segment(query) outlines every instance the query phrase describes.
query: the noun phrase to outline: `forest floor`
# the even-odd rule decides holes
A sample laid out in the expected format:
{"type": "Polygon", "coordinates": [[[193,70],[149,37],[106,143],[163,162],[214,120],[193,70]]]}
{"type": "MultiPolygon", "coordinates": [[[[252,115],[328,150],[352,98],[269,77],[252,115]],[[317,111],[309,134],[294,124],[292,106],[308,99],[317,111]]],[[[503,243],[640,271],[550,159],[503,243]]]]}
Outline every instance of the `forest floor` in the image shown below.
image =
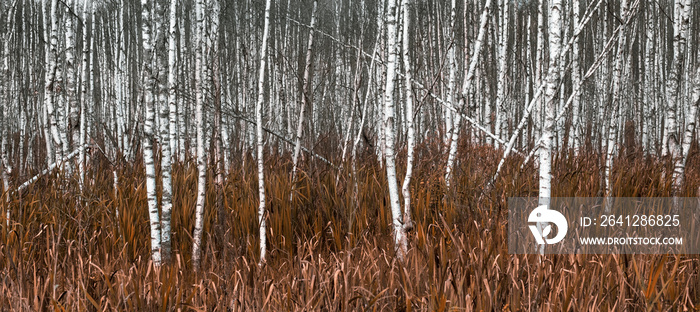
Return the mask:
{"type": "MultiPolygon", "coordinates": [[[[432,142],[419,146],[412,190],[414,229],[409,236],[409,251],[404,263],[396,259],[389,227],[391,219],[384,171],[369,151],[360,157],[356,206],[349,163],[340,172],[316,160],[305,159],[291,203],[290,162],[288,154],[266,156],[266,187],[268,194],[268,262],[258,267],[257,180],[253,159],[233,159],[219,203],[211,174],[208,182],[202,270],[192,270],[191,255],[197,173],[195,162],[178,163],[174,172],[173,263],[156,269],[151,263],[144,171],[140,161],[118,168],[119,186],[115,193],[110,163],[94,157],[83,192],[79,191],[75,178],[58,173],[44,177],[0,206],[12,212],[9,228],[0,216],[0,311],[48,310],[87,311],[119,310],[128,311],[316,311],[433,311],[456,310],[494,311],[685,310],[696,309],[700,296],[699,260],[697,256],[655,255],[508,255],[506,197],[537,196],[537,171],[532,163],[520,171],[521,156],[509,159],[493,190],[484,193],[483,186],[492,175],[502,152],[483,146],[474,146],[463,140],[453,188],[447,191],[443,178],[445,149],[432,142]]],[[[670,168],[670,162],[643,155],[635,149],[622,147],[613,172],[614,197],[662,197],[670,195],[670,178],[662,173],[670,168]]],[[[600,196],[600,155],[575,156],[568,152],[558,155],[553,166],[553,195],[559,197],[600,196]]],[[[700,157],[694,144],[688,164],[684,194],[693,197],[700,183],[700,157]]],[[[399,179],[405,170],[405,156],[399,154],[399,179]]],[[[22,182],[16,175],[12,182],[22,182]]]]}

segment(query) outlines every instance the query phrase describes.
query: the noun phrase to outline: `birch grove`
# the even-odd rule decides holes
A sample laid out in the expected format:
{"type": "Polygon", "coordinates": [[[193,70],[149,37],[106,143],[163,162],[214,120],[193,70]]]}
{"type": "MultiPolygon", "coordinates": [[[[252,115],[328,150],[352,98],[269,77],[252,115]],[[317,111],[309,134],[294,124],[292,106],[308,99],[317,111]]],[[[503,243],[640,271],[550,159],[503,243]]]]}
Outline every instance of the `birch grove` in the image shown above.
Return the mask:
{"type": "MultiPolygon", "coordinates": [[[[397,258],[409,258],[424,218],[439,218],[438,204],[460,207],[463,218],[470,218],[473,203],[459,196],[476,200],[506,190],[502,198],[526,194],[539,197],[541,204],[569,193],[558,185],[567,165],[585,161],[596,175],[578,188],[600,197],[645,196],[644,190],[628,191],[621,183],[629,165],[648,160],[664,170],[652,179],[672,197],[695,197],[700,191],[690,182],[697,174],[696,147],[700,101],[699,2],[687,0],[642,1],[560,0],[521,1],[495,0],[430,2],[405,0],[265,1],[142,0],[138,1],[45,1],[15,0],[0,3],[0,71],[0,175],[3,202],[11,207],[46,176],[71,195],[74,183],[82,197],[75,203],[87,207],[103,203],[91,191],[103,171],[110,172],[108,194],[116,199],[130,191],[142,215],[129,219],[126,204],[115,204],[107,218],[122,229],[132,221],[148,231],[147,249],[155,266],[173,264],[182,253],[195,269],[208,266],[207,260],[220,256],[212,246],[238,246],[236,257],[255,249],[255,262],[265,264],[287,246],[297,245],[294,231],[308,231],[339,246],[364,232],[390,236],[397,258]],[[365,231],[359,213],[367,209],[380,209],[370,220],[380,224],[375,231],[365,231]],[[375,196],[361,196],[363,189],[376,185],[383,187],[375,196]],[[333,207],[331,214],[309,208],[321,204],[333,207]],[[535,183],[512,191],[519,178],[535,183]],[[254,227],[256,234],[241,239],[237,233],[254,227]],[[279,229],[302,221],[306,225],[284,232],[279,229]],[[325,194],[349,200],[349,204],[321,196],[325,194]],[[416,197],[424,190],[432,192],[428,200],[416,197]],[[254,214],[256,222],[236,222],[254,214]],[[254,212],[241,208],[255,201],[254,212]],[[341,220],[343,227],[330,227],[334,220],[341,220]],[[314,218],[297,216],[314,211],[314,218]],[[133,177],[140,183],[123,183],[133,177]]],[[[7,227],[28,212],[7,208],[3,224],[7,227]]]]}

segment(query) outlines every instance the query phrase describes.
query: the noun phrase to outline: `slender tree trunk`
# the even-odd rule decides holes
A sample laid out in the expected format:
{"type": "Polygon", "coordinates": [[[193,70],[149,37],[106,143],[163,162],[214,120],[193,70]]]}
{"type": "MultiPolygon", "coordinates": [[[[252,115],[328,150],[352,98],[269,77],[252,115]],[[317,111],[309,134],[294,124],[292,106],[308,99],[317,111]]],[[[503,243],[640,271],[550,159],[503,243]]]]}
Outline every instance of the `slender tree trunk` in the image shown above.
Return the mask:
{"type": "MultiPolygon", "coordinates": [[[[571,125],[572,125],[572,132],[571,136],[573,140],[573,149],[575,154],[578,153],[579,149],[583,142],[582,123],[580,115],[581,110],[580,97],[580,93],[574,91],[573,105],[573,113],[571,125]]],[[[573,34],[574,40],[572,50],[572,84],[576,89],[581,80],[581,75],[579,61],[579,38],[577,34],[573,34]]],[[[582,22],[579,16],[580,6],[579,0],[573,0],[572,5],[574,30],[582,22]]]]}
{"type": "MultiPolygon", "coordinates": [[[[57,67],[58,32],[57,9],[57,0],[52,0],[51,3],[49,17],[50,22],[49,43],[49,51],[47,55],[47,66],[46,70],[47,76],[45,82],[45,93],[44,97],[48,120],[49,120],[51,136],[53,137],[55,148],[55,160],[62,159],[63,143],[60,136],[57,120],[58,119],[54,101],[57,94],[58,82],[56,78],[57,74],[57,67]]],[[[54,146],[46,149],[51,151],[54,146]]]]}
{"type": "MultiPolygon", "coordinates": [[[[5,202],[9,204],[9,178],[10,168],[8,162],[6,150],[6,135],[3,127],[0,131],[0,135],[2,135],[2,138],[0,138],[0,180],[2,180],[3,187],[2,191],[5,195],[4,198],[5,202]]],[[[6,211],[6,225],[9,229],[10,222],[11,212],[10,208],[8,204],[6,211]]],[[[0,107],[0,112],[2,112],[2,116],[0,117],[4,117],[4,107],[0,107]]],[[[4,118],[0,118],[0,121],[4,121],[4,118]]]]}
{"type": "MultiPolygon", "coordinates": [[[[452,105],[454,105],[457,98],[456,77],[457,66],[456,57],[456,34],[456,0],[451,0],[450,23],[451,42],[447,52],[449,71],[447,101],[452,105]]],[[[450,158],[452,144],[453,134],[460,125],[460,116],[459,111],[454,113],[449,109],[445,109],[445,123],[447,128],[445,141],[447,146],[449,147],[448,154],[447,167],[450,171],[446,173],[446,184],[449,188],[451,184],[451,170],[453,166],[454,157],[450,158]]],[[[456,143],[455,146],[455,153],[456,151],[456,143]]]]}
{"type": "MultiPolygon", "coordinates": [[[[314,0],[311,18],[307,48],[306,59],[303,80],[302,95],[301,93],[302,103],[298,120],[298,124],[295,139],[295,144],[293,158],[292,160],[293,164],[291,179],[292,183],[294,183],[298,166],[298,158],[299,158],[301,142],[300,142],[303,131],[303,125],[305,112],[305,108],[310,105],[311,91],[311,78],[313,54],[314,33],[315,31],[316,17],[317,1],[314,0]]],[[[290,200],[292,199],[294,187],[290,196],[290,200]]]]}
{"type": "MultiPolygon", "coordinates": [[[[537,8],[537,42],[535,58],[534,78],[535,76],[534,86],[539,86],[543,84],[544,64],[544,33],[545,29],[544,22],[544,1],[539,1],[537,8]]],[[[538,137],[542,136],[542,112],[545,99],[543,98],[540,105],[536,105],[534,108],[533,117],[532,116],[535,135],[534,137],[538,137]]]]}
{"type": "Polygon", "coordinates": [[[416,141],[415,136],[414,115],[413,94],[411,86],[412,76],[412,66],[410,56],[410,33],[411,29],[410,18],[410,0],[402,0],[403,32],[403,47],[402,54],[405,73],[405,99],[406,97],[405,119],[407,126],[407,165],[406,174],[403,181],[402,192],[404,199],[403,231],[408,232],[413,228],[413,222],[411,216],[411,200],[410,183],[412,178],[412,174],[414,159],[416,141]]]}
{"type": "MultiPolygon", "coordinates": [[[[624,36],[625,24],[622,24],[620,31],[621,33],[618,39],[617,55],[615,57],[615,62],[613,70],[613,84],[612,107],[609,130],[607,133],[607,147],[604,170],[605,186],[605,197],[609,199],[612,195],[612,181],[611,177],[612,173],[613,159],[616,149],[618,127],[620,118],[620,101],[622,68],[624,59],[624,52],[626,45],[626,37],[624,36]]],[[[627,0],[623,0],[620,8],[623,21],[627,22],[628,10],[627,0]]],[[[609,212],[610,206],[610,202],[606,200],[605,212],[609,212]]]]}
{"type": "Polygon", "coordinates": [[[384,117],[385,139],[384,153],[386,161],[386,166],[391,208],[393,221],[393,232],[395,240],[395,247],[398,257],[402,262],[407,251],[407,242],[401,218],[402,217],[399,196],[396,172],[395,155],[395,138],[394,119],[396,113],[394,91],[395,86],[397,61],[399,50],[397,42],[397,19],[398,13],[396,0],[387,0],[387,41],[388,57],[386,73],[386,83],[384,99],[385,110],[384,117]]]}
{"type": "Polygon", "coordinates": [[[195,217],[195,226],[193,238],[193,249],[192,253],[193,265],[198,271],[201,261],[202,237],[203,230],[206,187],[206,161],[204,135],[204,117],[203,70],[203,56],[205,48],[203,35],[204,35],[204,0],[197,0],[195,5],[196,15],[196,37],[194,46],[195,52],[195,80],[196,116],[197,158],[198,172],[197,195],[195,217]]]}
{"type": "Polygon", "coordinates": [[[152,260],[155,266],[159,266],[161,262],[161,228],[156,193],[156,174],[155,169],[153,145],[155,109],[154,106],[154,95],[155,79],[152,68],[153,56],[151,33],[151,24],[152,20],[151,11],[151,0],[141,0],[142,8],[142,34],[143,56],[143,96],[146,114],[144,124],[144,133],[142,141],[145,167],[146,171],[146,184],[149,216],[150,222],[152,260]]]}
{"type": "MultiPolygon", "coordinates": [[[[465,75],[459,101],[460,103],[456,116],[460,115],[459,113],[464,111],[467,106],[467,99],[474,79],[480,53],[484,41],[491,3],[491,0],[487,0],[485,4],[484,9],[481,16],[479,30],[476,41],[474,45],[474,50],[470,60],[468,69],[465,65],[465,75]]],[[[456,157],[458,139],[459,137],[459,122],[455,130],[452,134],[452,138],[449,151],[448,160],[446,168],[445,180],[447,185],[450,185],[452,180],[453,165],[456,157]]]]}
{"type": "Polygon", "coordinates": [[[162,103],[160,112],[162,121],[160,129],[162,144],[161,166],[162,178],[161,222],[162,228],[161,238],[163,263],[169,263],[171,259],[172,246],[171,239],[172,195],[172,155],[176,134],[176,66],[175,62],[176,46],[176,40],[175,36],[176,26],[177,0],[171,0],[169,8],[168,47],[168,72],[167,76],[168,92],[168,103],[162,103]]]}
{"type": "Polygon", "coordinates": [[[544,109],[546,116],[543,131],[543,147],[540,151],[539,184],[539,205],[548,205],[551,197],[552,161],[552,146],[554,133],[555,117],[555,100],[557,85],[559,81],[559,57],[561,45],[561,0],[553,0],[550,7],[549,22],[549,55],[554,57],[549,58],[548,76],[547,86],[545,92],[545,105],[544,109]]]}
{"type": "Polygon", "coordinates": [[[655,14],[647,9],[646,11],[647,22],[644,26],[646,31],[645,55],[644,62],[644,88],[645,92],[642,92],[644,105],[644,114],[642,136],[642,142],[644,151],[650,153],[653,151],[652,144],[654,117],[653,111],[655,111],[656,93],[656,86],[654,83],[655,70],[654,65],[654,52],[655,54],[654,40],[656,26],[655,25],[655,14]]]}
{"type": "MultiPolygon", "coordinates": [[[[72,1],[68,1],[65,5],[65,13],[64,17],[66,21],[65,44],[65,50],[66,72],[67,80],[66,85],[68,104],[67,110],[69,111],[69,115],[66,121],[66,127],[65,132],[70,139],[70,143],[64,147],[64,155],[68,150],[72,150],[74,146],[78,144],[79,140],[79,128],[78,126],[80,114],[77,93],[76,94],[77,77],[75,71],[75,32],[73,24],[72,1]]],[[[69,174],[74,166],[69,162],[66,168],[69,174]]]]}
{"type": "Polygon", "coordinates": [[[226,172],[224,166],[225,161],[222,138],[223,129],[222,118],[222,96],[220,78],[219,43],[219,21],[220,5],[218,0],[210,1],[211,5],[211,40],[212,70],[212,79],[214,107],[214,120],[213,135],[215,139],[215,163],[216,175],[215,179],[216,195],[216,204],[218,215],[218,225],[217,236],[223,241],[225,233],[224,227],[227,215],[224,203],[224,182],[226,172]]]}
{"type": "Polygon", "coordinates": [[[674,164],[674,169],[672,179],[672,195],[677,198],[680,195],[684,172],[684,160],[682,143],[682,138],[678,129],[677,118],[682,101],[680,82],[683,76],[684,61],[686,62],[686,54],[687,36],[689,24],[689,15],[690,5],[683,0],[677,0],[675,4],[676,19],[674,23],[673,54],[673,60],[670,73],[666,83],[666,97],[667,103],[665,124],[666,128],[664,139],[664,144],[668,151],[674,164]]]}
{"type": "MultiPolygon", "coordinates": [[[[89,99],[88,94],[88,65],[89,67],[88,59],[89,48],[87,23],[88,17],[89,1],[84,2],[82,17],[83,21],[83,44],[82,67],[80,113],[80,117],[79,126],[80,130],[79,137],[79,146],[85,146],[86,142],[87,127],[85,115],[86,108],[89,104],[88,103],[89,99]]],[[[85,149],[82,147],[79,157],[80,184],[81,188],[84,188],[85,181],[86,159],[85,149]]]]}
{"type": "Polygon", "coordinates": [[[260,265],[266,262],[266,250],[267,246],[266,235],[266,216],[264,176],[264,164],[263,153],[264,149],[263,140],[262,117],[262,107],[264,100],[264,86],[268,36],[269,34],[271,0],[266,0],[265,18],[261,48],[259,55],[260,61],[259,75],[256,106],[255,108],[256,120],[257,158],[258,180],[259,202],[258,214],[260,243],[260,265]]]}
{"type": "Polygon", "coordinates": [[[507,71],[508,41],[508,35],[509,31],[508,27],[509,17],[509,0],[501,0],[500,8],[501,22],[498,26],[500,34],[498,44],[498,67],[497,98],[496,102],[497,104],[496,125],[495,134],[502,139],[507,136],[506,119],[506,101],[507,71]]]}

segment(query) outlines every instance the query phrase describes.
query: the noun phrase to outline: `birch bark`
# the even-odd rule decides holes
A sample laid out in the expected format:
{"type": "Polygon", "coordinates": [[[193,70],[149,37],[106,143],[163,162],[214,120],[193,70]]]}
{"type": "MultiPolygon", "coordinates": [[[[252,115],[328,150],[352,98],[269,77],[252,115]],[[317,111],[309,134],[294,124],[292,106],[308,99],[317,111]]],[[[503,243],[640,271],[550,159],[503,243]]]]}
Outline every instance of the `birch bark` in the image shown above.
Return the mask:
{"type": "MultiPolygon", "coordinates": [[[[481,17],[478,35],[474,46],[474,50],[470,60],[468,70],[465,66],[465,71],[466,71],[459,100],[460,104],[456,111],[455,118],[460,118],[460,112],[464,111],[467,107],[466,103],[472,83],[474,79],[476,69],[480,53],[484,40],[489,13],[491,4],[491,0],[487,0],[484,7],[481,17]]],[[[459,126],[457,126],[452,135],[446,169],[445,178],[446,184],[451,185],[453,168],[457,150],[457,144],[459,136],[459,126]]],[[[456,122],[457,125],[461,123],[456,122]]]]}
{"type": "Polygon", "coordinates": [[[141,0],[142,8],[142,22],[143,70],[143,97],[145,105],[145,110],[144,133],[142,141],[145,167],[146,173],[146,184],[151,236],[151,244],[152,260],[155,266],[159,266],[161,262],[161,228],[156,195],[156,177],[154,159],[153,145],[152,141],[154,132],[153,125],[155,116],[154,101],[154,92],[155,80],[152,67],[153,53],[151,35],[151,21],[152,23],[151,8],[152,5],[150,0],[141,0]]]}
{"type": "Polygon", "coordinates": [[[549,31],[549,55],[554,56],[549,58],[549,62],[547,80],[548,78],[545,94],[545,105],[544,109],[545,117],[545,121],[543,129],[543,147],[540,151],[539,184],[539,205],[548,205],[551,197],[552,163],[552,146],[554,133],[553,133],[555,122],[555,99],[557,86],[559,79],[559,57],[561,45],[561,0],[553,0],[550,7],[549,22],[548,33],[549,31]]]}
{"type": "Polygon", "coordinates": [[[161,103],[160,110],[161,119],[160,132],[162,153],[161,160],[162,187],[161,210],[161,222],[162,230],[161,234],[162,254],[162,259],[163,263],[170,263],[172,246],[171,239],[172,197],[172,155],[175,138],[176,124],[176,70],[175,58],[176,48],[175,35],[177,4],[177,0],[171,0],[169,7],[169,21],[167,41],[168,41],[168,58],[167,71],[168,103],[161,103]]]}
{"type": "MultiPolygon", "coordinates": [[[[573,149],[575,154],[577,153],[583,141],[582,135],[582,122],[580,116],[581,107],[580,106],[580,95],[578,92],[574,92],[573,97],[574,95],[572,106],[573,104],[572,129],[573,149]]],[[[581,80],[581,75],[579,63],[579,37],[574,33],[574,40],[572,50],[572,72],[571,76],[572,80],[572,84],[576,89],[579,85],[581,80]]],[[[579,16],[580,8],[579,0],[573,0],[572,4],[573,18],[573,24],[575,28],[579,26],[581,21],[579,16]]]]}
{"type": "MultiPolygon", "coordinates": [[[[604,168],[605,188],[605,197],[609,199],[612,195],[612,182],[611,177],[612,173],[613,159],[616,149],[618,127],[620,116],[620,95],[622,68],[624,60],[624,52],[626,44],[626,37],[624,36],[625,24],[623,23],[620,30],[621,34],[618,39],[617,53],[615,57],[615,62],[613,70],[613,87],[612,102],[613,102],[609,128],[607,135],[607,148],[604,168]]],[[[627,22],[628,6],[627,1],[623,0],[620,7],[622,20],[627,22]]],[[[605,212],[609,212],[610,206],[610,202],[606,200],[605,212]]]]}
{"type": "Polygon", "coordinates": [[[271,0],[266,0],[265,19],[261,47],[259,55],[260,62],[256,107],[255,106],[256,124],[257,165],[258,173],[258,181],[259,203],[258,213],[260,248],[260,265],[266,262],[266,217],[264,173],[264,164],[263,153],[264,149],[263,140],[262,117],[262,107],[264,99],[264,86],[267,48],[267,44],[269,32],[271,0]]]}
{"type": "Polygon", "coordinates": [[[56,62],[58,45],[58,32],[57,9],[57,0],[51,0],[50,11],[48,20],[50,21],[50,31],[49,52],[47,53],[48,65],[46,69],[47,75],[45,82],[45,93],[44,98],[48,119],[50,126],[50,131],[53,138],[55,150],[55,160],[62,159],[63,147],[63,142],[60,135],[57,121],[58,117],[55,108],[55,99],[57,92],[60,88],[56,79],[58,67],[56,62]]]}
{"type": "Polygon", "coordinates": [[[397,61],[399,50],[397,42],[397,19],[398,13],[396,0],[387,0],[387,43],[388,57],[386,73],[386,84],[384,98],[384,117],[385,139],[384,154],[386,161],[387,178],[388,182],[391,211],[392,211],[393,231],[395,242],[395,247],[398,259],[403,260],[407,250],[407,242],[401,218],[401,206],[400,204],[396,172],[395,153],[395,137],[394,120],[396,112],[395,109],[394,97],[397,61]]]}
{"type": "MultiPolygon", "coordinates": [[[[303,125],[305,114],[305,110],[308,105],[311,105],[310,101],[312,61],[313,59],[313,47],[316,18],[317,1],[314,1],[312,10],[307,49],[305,66],[303,79],[302,94],[301,93],[302,103],[298,120],[298,124],[295,139],[295,144],[292,162],[293,162],[292,177],[291,181],[294,183],[298,166],[298,158],[299,158],[301,142],[300,142],[303,130],[303,125]]],[[[292,198],[290,194],[290,200],[292,198]]]]}
{"type": "MultiPolygon", "coordinates": [[[[410,184],[412,176],[416,140],[415,136],[414,115],[413,95],[411,86],[412,76],[412,66],[410,56],[410,30],[411,32],[410,13],[411,5],[410,0],[402,0],[402,6],[403,28],[402,53],[405,75],[404,83],[405,85],[405,120],[407,127],[407,168],[402,187],[402,193],[404,200],[403,230],[408,233],[413,227],[413,222],[411,216],[411,199],[410,184]]],[[[454,4],[455,0],[452,0],[454,9],[454,4]]]]}
{"type": "Polygon", "coordinates": [[[195,5],[196,15],[196,37],[194,46],[195,52],[195,72],[196,128],[197,148],[196,146],[198,172],[197,195],[195,217],[195,227],[193,237],[193,247],[192,254],[194,267],[199,270],[201,259],[201,252],[205,198],[206,190],[206,161],[204,135],[204,117],[203,71],[203,56],[205,48],[203,36],[204,32],[204,0],[197,0],[195,5]]]}
{"type": "MultiPolygon", "coordinates": [[[[87,21],[89,5],[88,5],[89,1],[84,1],[82,16],[83,24],[83,35],[82,40],[83,44],[82,63],[81,93],[80,110],[80,116],[79,127],[80,131],[79,136],[79,146],[85,146],[86,142],[86,136],[87,126],[84,113],[88,104],[89,99],[88,94],[88,60],[89,49],[87,21]]],[[[85,181],[85,175],[86,159],[85,148],[80,148],[79,163],[80,185],[83,189],[85,181]]]]}
{"type": "Polygon", "coordinates": [[[689,15],[690,5],[683,0],[676,0],[675,7],[676,19],[673,26],[674,30],[673,47],[673,59],[669,76],[666,82],[666,101],[667,99],[666,111],[664,145],[669,153],[674,164],[674,169],[672,177],[672,194],[675,198],[680,195],[684,171],[683,139],[678,130],[677,118],[682,97],[678,97],[681,92],[680,81],[683,76],[683,70],[686,59],[686,54],[687,36],[689,24],[689,15]]]}
{"type": "Polygon", "coordinates": [[[508,41],[509,1],[507,0],[502,0],[500,5],[501,21],[500,25],[498,25],[500,32],[498,47],[498,67],[497,98],[497,110],[495,134],[502,139],[507,135],[506,132],[506,89],[507,84],[506,80],[507,64],[507,58],[508,54],[507,47],[508,41]]]}

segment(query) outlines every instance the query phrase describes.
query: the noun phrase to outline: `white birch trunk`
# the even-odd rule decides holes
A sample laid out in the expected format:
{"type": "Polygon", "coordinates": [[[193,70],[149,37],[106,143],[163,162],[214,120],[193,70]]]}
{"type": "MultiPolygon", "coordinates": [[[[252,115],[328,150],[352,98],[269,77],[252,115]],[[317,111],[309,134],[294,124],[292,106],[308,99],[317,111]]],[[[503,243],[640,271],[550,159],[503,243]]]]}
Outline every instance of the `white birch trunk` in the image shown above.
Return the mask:
{"type": "MultiPolygon", "coordinates": [[[[66,77],[67,76],[66,86],[68,103],[66,108],[69,113],[66,119],[66,127],[65,132],[70,139],[70,144],[64,147],[64,154],[79,142],[79,132],[77,127],[79,120],[79,108],[78,99],[76,91],[76,84],[77,77],[75,71],[75,33],[73,20],[72,5],[72,1],[65,2],[65,13],[64,17],[66,21],[65,44],[66,77]]],[[[71,172],[73,165],[69,162],[66,168],[69,173],[71,172]]]]}
{"type": "Polygon", "coordinates": [[[384,153],[386,164],[387,175],[393,224],[393,232],[395,240],[395,247],[398,259],[403,261],[407,250],[407,242],[405,233],[403,229],[401,209],[397,180],[395,158],[395,138],[394,125],[395,111],[394,94],[398,53],[397,34],[397,9],[396,0],[387,0],[387,41],[388,57],[386,73],[386,84],[384,98],[385,111],[384,116],[385,140],[384,153]]]}
{"type": "MultiPolygon", "coordinates": [[[[298,158],[299,158],[301,142],[300,142],[303,130],[303,125],[305,112],[305,108],[310,105],[309,101],[311,96],[311,69],[313,57],[313,47],[316,18],[317,1],[314,1],[312,10],[307,49],[305,66],[303,79],[302,94],[301,93],[302,103],[298,120],[298,124],[295,139],[295,144],[293,158],[293,166],[291,178],[292,183],[294,183],[298,166],[298,158]]],[[[293,191],[290,195],[290,200],[292,199],[293,191]]]]}
{"type": "Polygon", "coordinates": [[[412,77],[412,66],[410,58],[410,22],[410,0],[402,0],[402,6],[403,26],[402,55],[405,73],[405,98],[406,102],[405,113],[405,120],[407,127],[407,168],[402,187],[402,192],[404,200],[403,230],[408,233],[413,227],[413,223],[411,215],[411,199],[410,184],[412,177],[412,173],[415,150],[415,135],[414,116],[413,97],[411,85],[412,77]]]}
{"type": "Polygon", "coordinates": [[[509,3],[511,1],[506,0],[502,0],[500,5],[501,11],[501,22],[498,26],[500,31],[500,35],[498,47],[498,67],[497,98],[497,109],[495,134],[502,139],[506,136],[506,88],[507,84],[506,80],[507,64],[507,57],[508,53],[507,48],[508,39],[509,3]]]}
{"type": "MultiPolygon", "coordinates": [[[[455,53],[456,47],[455,39],[456,11],[456,0],[451,0],[450,23],[450,30],[452,43],[449,45],[447,54],[448,58],[449,75],[447,100],[453,106],[457,97],[456,82],[456,76],[457,66],[455,53]]],[[[445,180],[448,187],[451,185],[451,174],[454,158],[450,158],[449,155],[451,151],[453,135],[459,126],[460,116],[459,112],[453,113],[450,109],[445,109],[445,123],[447,128],[445,142],[448,149],[448,159],[446,167],[446,175],[445,180]]],[[[455,151],[457,145],[455,143],[455,151]]]]}
{"type": "Polygon", "coordinates": [[[684,174],[684,160],[682,142],[682,138],[678,129],[679,126],[677,120],[679,113],[680,104],[682,100],[680,82],[683,75],[683,68],[685,60],[690,6],[686,4],[684,0],[677,0],[675,4],[676,18],[674,25],[673,54],[673,60],[670,73],[666,83],[666,102],[667,100],[666,112],[664,144],[674,163],[674,169],[672,177],[672,195],[675,197],[679,196],[681,191],[682,178],[684,174]]]}
{"type": "Polygon", "coordinates": [[[172,245],[171,240],[172,180],[172,152],[174,149],[174,142],[176,139],[176,117],[175,113],[176,109],[176,67],[175,60],[176,46],[175,37],[177,5],[177,0],[171,0],[169,8],[168,47],[168,72],[167,76],[168,92],[168,103],[162,103],[160,112],[162,121],[160,129],[162,144],[161,170],[162,174],[161,225],[162,226],[161,235],[162,259],[164,263],[170,262],[172,245]]]}
{"type": "MultiPolygon", "coordinates": [[[[580,116],[581,109],[580,104],[580,95],[578,92],[574,92],[573,96],[574,96],[573,100],[572,133],[574,154],[578,153],[578,151],[583,142],[582,123],[580,116]]],[[[572,50],[572,84],[576,89],[581,80],[579,61],[579,39],[577,34],[574,34],[574,40],[572,50]]],[[[579,0],[573,0],[572,4],[573,16],[573,23],[574,27],[579,27],[581,21],[579,16],[580,8],[579,0]]]]}
{"type": "MultiPolygon", "coordinates": [[[[3,187],[2,191],[5,195],[4,198],[5,202],[9,204],[9,179],[10,169],[7,158],[6,147],[6,134],[3,127],[0,131],[0,135],[3,137],[0,140],[0,180],[2,180],[3,187]]],[[[10,222],[11,212],[10,208],[8,204],[6,211],[6,225],[9,229],[10,222]]],[[[4,109],[0,108],[3,112],[4,116],[4,109]]],[[[0,121],[4,121],[3,117],[0,121]]]]}
{"type": "Polygon", "coordinates": [[[550,57],[549,61],[547,86],[545,92],[545,121],[543,129],[543,147],[540,151],[539,182],[539,205],[548,205],[552,194],[551,189],[552,171],[552,146],[554,133],[553,132],[555,124],[555,99],[557,86],[559,79],[559,57],[561,45],[561,0],[553,0],[550,7],[549,22],[549,53],[550,57]]]}
{"type": "Polygon", "coordinates": [[[466,109],[467,98],[473,81],[480,53],[484,40],[491,2],[491,0],[487,0],[483,11],[481,17],[478,36],[474,45],[474,50],[470,60],[468,71],[465,67],[466,74],[465,75],[459,100],[460,104],[456,112],[455,117],[457,126],[453,132],[449,152],[446,168],[445,179],[447,186],[451,185],[452,175],[454,165],[454,161],[456,157],[458,139],[459,135],[459,124],[460,112],[466,109]]]}
{"type": "MultiPolygon", "coordinates": [[[[539,1],[538,6],[537,25],[537,41],[535,61],[535,68],[534,72],[535,80],[534,85],[539,86],[543,84],[544,64],[544,11],[544,1],[539,1]]],[[[536,137],[542,136],[542,112],[545,99],[541,99],[541,105],[534,106],[533,121],[535,136],[536,137]]]]}
{"type": "MultiPolygon", "coordinates": [[[[613,162],[613,158],[615,154],[617,142],[617,135],[620,117],[620,99],[621,79],[624,54],[624,50],[626,45],[626,38],[624,35],[625,26],[623,23],[620,30],[621,34],[618,39],[617,53],[613,70],[613,87],[612,102],[613,102],[609,128],[607,135],[607,148],[604,168],[605,190],[605,197],[609,199],[612,195],[612,178],[611,180],[613,162]]],[[[627,1],[623,0],[621,4],[621,14],[623,21],[627,21],[627,14],[628,10],[627,1]]],[[[610,202],[606,200],[605,212],[609,212],[610,206],[610,202]]]]}
{"type": "Polygon", "coordinates": [[[57,81],[56,77],[57,71],[57,63],[56,63],[58,44],[58,32],[57,9],[57,0],[51,0],[50,13],[49,12],[50,28],[49,51],[47,57],[48,65],[46,69],[47,75],[45,82],[45,93],[44,98],[51,135],[53,139],[55,150],[55,159],[61,159],[62,157],[63,146],[57,123],[58,116],[55,108],[55,104],[57,81]]]}
{"type": "Polygon", "coordinates": [[[146,184],[151,236],[151,244],[152,260],[155,266],[159,266],[161,262],[161,231],[159,215],[156,194],[156,182],[153,146],[153,136],[154,132],[153,125],[155,116],[154,101],[154,94],[155,78],[153,74],[152,64],[153,56],[151,37],[151,22],[152,17],[150,11],[152,3],[148,0],[141,0],[142,8],[142,34],[143,56],[143,75],[145,111],[144,134],[142,141],[146,174],[146,184]]]}
{"type": "Polygon", "coordinates": [[[265,18],[261,48],[259,55],[260,64],[256,105],[255,109],[256,121],[256,134],[257,156],[258,182],[259,199],[258,218],[259,223],[260,255],[260,264],[265,263],[267,246],[266,235],[266,219],[264,167],[264,162],[263,153],[264,149],[263,142],[262,115],[262,107],[264,100],[264,85],[268,37],[269,33],[270,13],[271,0],[266,0],[265,18]]]}
{"type": "MultiPolygon", "coordinates": [[[[82,72],[81,85],[80,118],[79,125],[80,129],[79,138],[79,146],[85,146],[86,142],[86,138],[87,126],[85,118],[85,112],[89,102],[88,91],[88,58],[89,48],[87,23],[88,11],[89,6],[88,5],[89,1],[85,1],[84,3],[82,15],[83,23],[83,35],[82,72]]],[[[85,150],[83,147],[80,151],[79,160],[78,159],[79,165],[80,185],[83,189],[85,181],[85,175],[86,159],[85,150]]]]}
{"type": "Polygon", "coordinates": [[[198,172],[197,195],[195,217],[195,227],[193,237],[193,248],[192,252],[193,266],[198,270],[201,262],[202,239],[204,211],[206,188],[206,162],[204,132],[204,116],[203,71],[203,55],[205,51],[204,38],[204,14],[203,10],[204,4],[204,0],[197,0],[195,5],[196,15],[196,37],[194,46],[195,52],[195,76],[196,122],[196,131],[197,145],[196,149],[198,172]]]}

